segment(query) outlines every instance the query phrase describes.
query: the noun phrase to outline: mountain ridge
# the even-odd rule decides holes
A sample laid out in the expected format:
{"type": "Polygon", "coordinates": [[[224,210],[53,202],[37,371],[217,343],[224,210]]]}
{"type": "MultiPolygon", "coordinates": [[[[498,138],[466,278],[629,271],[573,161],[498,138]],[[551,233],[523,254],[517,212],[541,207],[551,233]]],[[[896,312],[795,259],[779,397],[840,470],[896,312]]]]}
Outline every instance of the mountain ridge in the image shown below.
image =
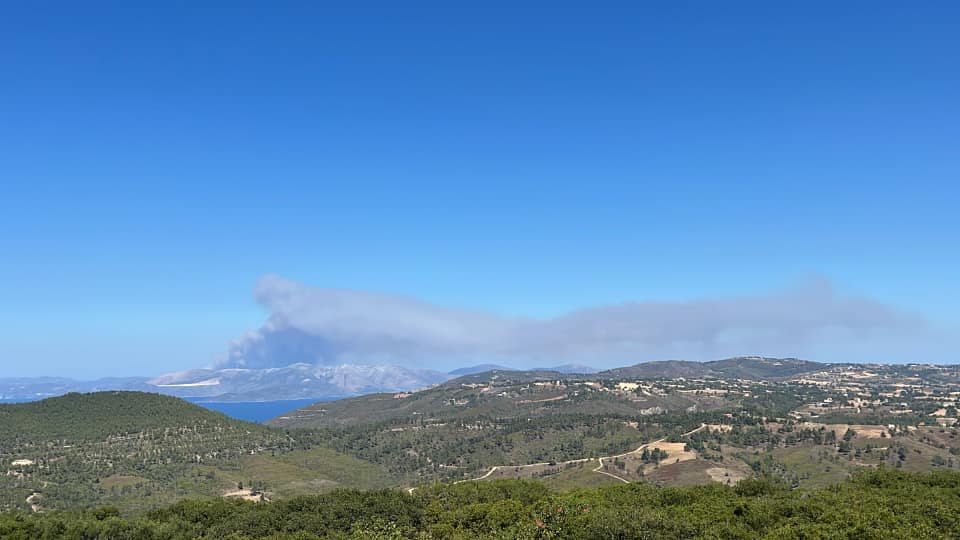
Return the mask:
{"type": "Polygon", "coordinates": [[[486,378],[485,373],[510,373],[512,377],[540,378],[605,376],[610,377],[668,378],[677,377],[733,377],[776,380],[832,366],[851,365],[838,363],[824,363],[794,358],[777,358],[757,356],[741,356],[711,361],[657,360],[603,370],[579,364],[568,364],[546,368],[516,369],[496,364],[483,364],[455,369],[447,373],[431,370],[389,365],[345,364],[333,366],[298,363],[283,367],[263,368],[196,368],[150,377],[113,377],[84,382],[62,377],[12,378],[0,379],[0,401],[28,401],[76,392],[89,392],[119,390],[152,392],[190,399],[194,401],[250,402],[301,399],[326,400],[382,392],[409,392],[456,379],[486,378]]]}
{"type": "Polygon", "coordinates": [[[313,398],[318,400],[379,392],[412,391],[445,381],[453,376],[438,371],[383,365],[344,364],[329,366],[299,363],[283,367],[257,369],[235,368],[194,368],[153,377],[118,377],[84,381],[55,377],[0,379],[0,400],[34,400],[63,395],[73,392],[86,393],[101,391],[136,391],[157,393],[201,401],[206,399],[224,401],[266,401],[313,398]]]}

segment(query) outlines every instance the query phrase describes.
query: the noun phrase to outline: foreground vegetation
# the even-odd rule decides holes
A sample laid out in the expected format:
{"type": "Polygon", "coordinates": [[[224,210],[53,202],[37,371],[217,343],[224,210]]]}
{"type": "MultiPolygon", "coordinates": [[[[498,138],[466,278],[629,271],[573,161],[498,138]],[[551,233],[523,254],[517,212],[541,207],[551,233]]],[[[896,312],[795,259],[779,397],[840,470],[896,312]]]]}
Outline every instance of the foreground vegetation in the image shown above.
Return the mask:
{"type": "Polygon", "coordinates": [[[540,483],[514,480],[437,485],[410,493],[393,490],[366,491],[344,490],[259,504],[237,500],[189,500],[133,518],[123,518],[113,509],[26,514],[19,512],[0,514],[0,537],[16,539],[57,538],[165,539],[210,538],[255,539],[343,539],[572,538],[672,538],[955,538],[960,536],[960,473],[945,471],[918,475],[881,467],[860,473],[847,482],[811,491],[793,490],[770,478],[746,479],[735,486],[713,485],[665,489],[644,482],[557,493],[540,483]]]}

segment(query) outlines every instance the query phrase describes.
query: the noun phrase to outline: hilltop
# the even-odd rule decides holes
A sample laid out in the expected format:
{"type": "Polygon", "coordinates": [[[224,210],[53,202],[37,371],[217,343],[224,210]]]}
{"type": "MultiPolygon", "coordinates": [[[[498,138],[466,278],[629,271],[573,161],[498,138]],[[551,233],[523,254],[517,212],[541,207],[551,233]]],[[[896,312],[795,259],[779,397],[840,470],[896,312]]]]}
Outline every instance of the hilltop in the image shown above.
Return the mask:
{"type": "Polygon", "coordinates": [[[646,362],[626,367],[599,372],[598,376],[616,378],[657,378],[702,377],[755,380],[778,380],[830,368],[830,364],[792,358],[773,358],[749,356],[702,362],[675,360],[646,362]]]}
{"type": "Polygon", "coordinates": [[[461,376],[470,375],[492,371],[516,371],[539,372],[554,372],[568,374],[588,374],[595,373],[601,370],[586,365],[572,363],[549,367],[535,367],[527,369],[517,369],[497,364],[482,364],[455,369],[447,373],[452,376],[461,376]]]}
{"type": "Polygon", "coordinates": [[[74,441],[92,441],[148,431],[178,428],[189,426],[201,432],[232,432],[265,434],[271,432],[258,425],[234,420],[226,416],[173,397],[152,393],[129,391],[108,391],[87,394],[73,393],[34,402],[11,404],[0,404],[0,440],[43,441],[54,439],[74,441]]]}
{"type": "Polygon", "coordinates": [[[456,369],[449,371],[448,374],[455,377],[480,373],[491,371],[513,371],[513,368],[508,367],[496,364],[478,364],[480,365],[469,366],[456,369]]]}

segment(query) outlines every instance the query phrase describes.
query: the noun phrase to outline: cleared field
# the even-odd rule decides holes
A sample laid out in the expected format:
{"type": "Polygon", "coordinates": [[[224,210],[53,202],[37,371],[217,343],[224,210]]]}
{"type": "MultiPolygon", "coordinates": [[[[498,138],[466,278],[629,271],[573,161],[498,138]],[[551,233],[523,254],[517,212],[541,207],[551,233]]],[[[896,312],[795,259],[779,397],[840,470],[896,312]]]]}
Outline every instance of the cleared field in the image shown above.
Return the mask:
{"type": "Polygon", "coordinates": [[[735,484],[739,481],[749,476],[749,474],[738,468],[717,466],[713,466],[705,470],[705,473],[709,476],[712,481],[727,484],[735,484]]]}
{"type": "Polygon", "coordinates": [[[555,475],[543,478],[542,481],[551,488],[563,491],[577,488],[592,487],[597,487],[607,485],[621,484],[621,482],[611,477],[593,472],[592,469],[594,465],[591,463],[585,463],[580,466],[565,470],[555,475]]]}
{"type": "Polygon", "coordinates": [[[626,462],[626,468],[629,470],[637,470],[642,467],[644,476],[651,474],[659,468],[689,461],[697,460],[698,456],[696,452],[684,450],[686,444],[682,442],[665,442],[661,441],[645,445],[644,449],[652,451],[658,449],[666,453],[666,457],[659,464],[653,463],[644,463],[642,459],[642,450],[630,454],[619,458],[626,462]]]}
{"type": "Polygon", "coordinates": [[[873,425],[830,424],[825,424],[810,422],[805,422],[800,424],[800,428],[815,429],[823,428],[834,431],[838,439],[843,437],[847,430],[851,429],[856,433],[856,437],[869,439],[874,438],[882,438],[889,433],[885,426],[873,425]]]}
{"type": "Polygon", "coordinates": [[[715,464],[702,460],[689,460],[680,462],[667,464],[653,469],[645,475],[645,480],[673,486],[692,485],[698,485],[710,483],[712,480],[711,476],[707,473],[708,470],[715,467],[715,464]]]}
{"type": "Polygon", "coordinates": [[[270,499],[265,492],[262,494],[249,489],[245,489],[243,490],[235,490],[224,493],[223,496],[229,498],[238,498],[254,502],[262,502],[270,499]]]}

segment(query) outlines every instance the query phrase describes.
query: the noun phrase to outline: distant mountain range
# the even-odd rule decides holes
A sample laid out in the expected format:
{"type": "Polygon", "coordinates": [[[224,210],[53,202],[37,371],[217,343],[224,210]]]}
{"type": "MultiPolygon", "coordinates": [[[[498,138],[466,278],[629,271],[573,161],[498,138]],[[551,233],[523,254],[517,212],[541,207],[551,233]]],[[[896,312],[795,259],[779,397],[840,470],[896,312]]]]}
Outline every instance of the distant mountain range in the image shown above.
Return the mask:
{"type": "Polygon", "coordinates": [[[91,381],[79,381],[63,378],[34,378],[0,379],[0,400],[9,401],[41,399],[73,392],[91,392],[107,390],[127,390],[151,392],[192,399],[196,401],[267,401],[315,398],[326,399],[380,392],[395,392],[416,390],[449,380],[451,375],[436,371],[384,365],[354,365],[324,366],[308,364],[294,364],[283,368],[249,369],[193,369],[154,377],[107,378],[91,381]]]}
{"type": "Polygon", "coordinates": [[[740,357],[708,362],[678,360],[649,362],[603,371],[577,364],[519,370],[496,364],[484,364],[456,369],[448,373],[399,366],[347,364],[328,366],[300,363],[280,368],[250,369],[233,368],[221,369],[192,369],[154,377],[105,378],[92,381],[83,381],[54,377],[0,379],[0,401],[34,400],[74,392],[91,392],[107,390],[126,390],[152,392],[203,401],[237,402],[306,399],[328,399],[384,392],[403,392],[421,389],[459,377],[467,378],[491,371],[511,372],[515,377],[528,374],[530,378],[549,378],[549,374],[571,376],[596,374],[614,377],[661,378],[718,376],[759,380],[782,378],[823,368],[826,364],[796,359],[776,359],[756,357],[740,357]]]}
{"type": "Polygon", "coordinates": [[[599,369],[581,364],[566,364],[549,368],[531,368],[531,371],[550,371],[565,374],[591,374],[601,372],[599,369]]]}
{"type": "Polygon", "coordinates": [[[567,364],[551,367],[537,367],[526,369],[520,369],[508,367],[496,364],[480,364],[478,365],[461,368],[450,371],[449,374],[455,376],[461,376],[470,375],[492,371],[518,371],[541,372],[554,372],[564,374],[590,374],[599,372],[599,369],[580,364],[567,364]]]}
{"type": "Polygon", "coordinates": [[[504,366],[495,364],[480,364],[478,365],[465,367],[456,369],[449,372],[449,375],[457,377],[460,376],[469,375],[491,371],[514,371],[514,368],[504,366]]]}
{"type": "Polygon", "coordinates": [[[714,377],[721,378],[737,378],[755,380],[774,380],[824,369],[828,364],[793,358],[771,358],[752,356],[745,356],[705,362],[675,360],[646,362],[627,367],[611,369],[600,373],[615,378],[625,377],[642,378],[714,377]]]}

